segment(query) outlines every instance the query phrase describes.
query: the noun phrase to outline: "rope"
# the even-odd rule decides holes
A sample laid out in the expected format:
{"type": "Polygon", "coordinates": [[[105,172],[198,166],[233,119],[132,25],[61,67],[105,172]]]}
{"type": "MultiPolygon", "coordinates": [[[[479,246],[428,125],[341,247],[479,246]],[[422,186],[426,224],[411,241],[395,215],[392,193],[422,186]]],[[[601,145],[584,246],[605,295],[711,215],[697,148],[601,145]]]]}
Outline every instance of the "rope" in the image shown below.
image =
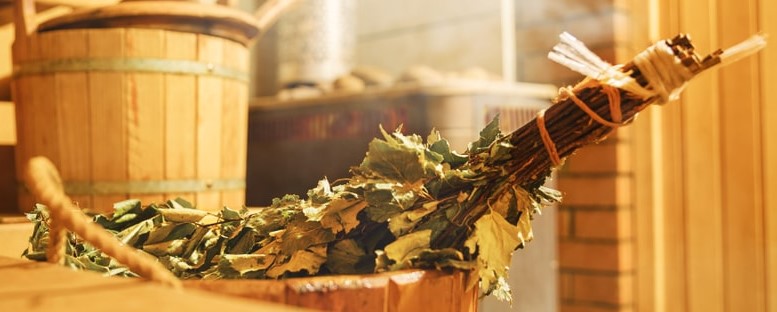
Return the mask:
{"type": "MultiPolygon", "coordinates": [[[[565,32],[560,35],[560,43],[555,46],[548,56],[552,60],[587,76],[587,78],[573,88],[567,87],[560,89],[561,96],[570,100],[590,117],[598,123],[612,128],[616,128],[624,124],[622,115],[620,89],[627,91],[640,98],[644,99],[657,98],[660,104],[675,99],[684,87],[686,82],[693,77],[693,73],[676,58],[672,50],[664,40],[650,47],[635,57],[634,63],[648,83],[647,88],[640,85],[633,77],[621,70],[621,65],[614,66],[601,59],[573,36],[565,32]],[[602,91],[607,96],[611,122],[600,116],[576,95],[574,91],[593,86],[600,86],[602,91]]],[[[555,144],[545,126],[544,110],[537,115],[537,126],[550,159],[554,166],[558,166],[561,162],[555,144]]]]}
{"type": "Polygon", "coordinates": [[[553,165],[556,166],[560,165],[561,161],[555,145],[550,135],[545,126],[545,121],[544,117],[545,109],[544,109],[537,113],[536,121],[543,143],[553,165]]]}
{"type": "Polygon", "coordinates": [[[47,257],[51,256],[48,261],[59,263],[64,251],[64,231],[59,229],[69,229],[100,250],[127,266],[130,270],[147,279],[177,288],[181,288],[181,282],[169,271],[151,256],[128,246],[122,244],[112,235],[98,226],[88,221],[77,209],[63,191],[61,181],[54,165],[45,157],[34,157],[29,161],[27,171],[27,182],[34,194],[49,208],[52,227],[50,233],[57,242],[52,241],[47,250],[47,257]]]}

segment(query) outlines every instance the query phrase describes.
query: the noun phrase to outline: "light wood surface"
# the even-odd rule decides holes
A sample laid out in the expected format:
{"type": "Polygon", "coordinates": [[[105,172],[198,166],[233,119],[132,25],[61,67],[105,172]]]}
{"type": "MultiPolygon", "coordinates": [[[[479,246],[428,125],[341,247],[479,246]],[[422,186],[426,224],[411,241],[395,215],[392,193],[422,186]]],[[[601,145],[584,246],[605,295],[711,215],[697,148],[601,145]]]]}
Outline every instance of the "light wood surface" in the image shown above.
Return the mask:
{"type": "MultiPolygon", "coordinates": [[[[221,167],[221,150],[224,146],[221,143],[224,138],[221,134],[223,120],[221,106],[214,103],[221,103],[223,99],[222,95],[223,87],[221,79],[213,77],[198,77],[197,82],[197,97],[196,108],[197,112],[196,127],[197,135],[196,139],[197,153],[197,163],[196,170],[198,179],[211,179],[218,178],[221,167]]],[[[203,61],[217,60],[219,65],[223,64],[223,41],[204,35],[198,35],[198,60],[203,61]]],[[[201,207],[212,207],[216,209],[221,199],[221,194],[212,192],[203,192],[196,195],[195,204],[201,207]]]]}
{"type": "MultiPolygon", "coordinates": [[[[777,87],[777,70],[777,49],[772,42],[772,46],[763,51],[760,59],[759,78],[760,82],[761,110],[762,139],[763,189],[763,213],[765,237],[765,269],[767,311],[777,311],[777,162],[773,161],[777,158],[777,104],[777,87]]],[[[765,0],[758,1],[760,11],[756,13],[760,30],[766,33],[777,34],[777,2],[765,0]]]]}
{"type": "MultiPolygon", "coordinates": [[[[177,131],[177,129],[196,129],[197,110],[191,108],[196,102],[197,93],[191,91],[196,90],[196,77],[183,75],[165,75],[166,105],[164,114],[165,118],[164,124],[165,128],[165,179],[195,179],[196,145],[196,131],[177,131]]],[[[177,32],[166,32],[166,45],[167,58],[187,60],[197,60],[197,34],[177,32]]],[[[170,198],[178,197],[194,199],[194,193],[173,193],[166,196],[170,198]]]]}
{"type": "MultiPolygon", "coordinates": [[[[128,121],[124,118],[128,109],[123,96],[126,78],[121,72],[88,72],[89,86],[90,120],[90,136],[92,144],[92,181],[124,181],[129,178],[126,170],[128,161],[128,140],[126,130],[128,121]],[[91,129],[100,129],[92,132],[91,129]]],[[[123,40],[125,33],[125,29],[113,29],[101,31],[88,31],[89,57],[94,58],[117,58],[125,56],[123,40]]],[[[127,198],[123,193],[113,195],[93,196],[91,203],[83,204],[89,208],[108,210],[113,203],[127,198]]]]}
{"type": "Polygon", "coordinates": [[[77,311],[81,312],[94,311],[212,311],[217,308],[226,311],[303,311],[303,309],[256,301],[252,301],[231,297],[220,296],[212,293],[190,289],[179,291],[138,279],[126,278],[107,278],[91,272],[79,272],[46,263],[25,261],[0,256],[0,274],[3,278],[0,289],[0,311],[77,311]]]}
{"type": "MultiPolygon", "coordinates": [[[[777,230],[776,198],[777,168],[774,164],[777,114],[773,104],[777,98],[773,86],[777,81],[773,72],[777,62],[772,41],[760,54],[693,80],[679,102],[653,109],[647,115],[648,123],[637,123],[636,178],[640,192],[637,198],[637,293],[636,303],[638,311],[777,311],[777,273],[777,230]]],[[[649,23],[653,37],[666,37],[682,31],[690,33],[699,51],[708,51],[733,45],[758,32],[777,32],[777,6],[767,0],[680,1],[676,0],[659,0],[642,6],[632,5],[634,12],[655,10],[649,23]]]]}
{"type": "MultiPolygon", "coordinates": [[[[149,181],[162,180],[164,176],[165,155],[164,153],[165,137],[163,136],[165,128],[165,94],[164,73],[145,72],[141,73],[126,73],[124,94],[127,111],[128,163],[127,168],[129,180],[149,181]]],[[[162,58],[166,56],[165,32],[153,29],[145,29],[129,28],[124,31],[125,58],[162,58]]],[[[141,199],[142,202],[161,202],[166,199],[160,194],[132,194],[128,197],[141,199]]],[[[179,131],[172,132],[177,135],[179,131]]]]}
{"type": "MultiPolygon", "coordinates": [[[[720,140],[721,136],[720,113],[720,100],[717,93],[709,92],[719,86],[719,75],[703,75],[694,80],[692,85],[685,91],[682,106],[681,138],[683,143],[682,161],[683,183],[686,224],[685,225],[687,282],[690,290],[687,294],[687,307],[689,311],[707,311],[711,312],[724,310],[723,285],[723,230],[722,209],[720,140]]],[[[681,20],[680,28],[692,33],[695,46],[701,51],[712,51],[719,46],[716,17],[708,14],[690,14],[681,20]]],[[[679,4],[684,12],[697,11],[709,12],[714,9],[714,3],[698,1],[684,1],[679,4]]]]}

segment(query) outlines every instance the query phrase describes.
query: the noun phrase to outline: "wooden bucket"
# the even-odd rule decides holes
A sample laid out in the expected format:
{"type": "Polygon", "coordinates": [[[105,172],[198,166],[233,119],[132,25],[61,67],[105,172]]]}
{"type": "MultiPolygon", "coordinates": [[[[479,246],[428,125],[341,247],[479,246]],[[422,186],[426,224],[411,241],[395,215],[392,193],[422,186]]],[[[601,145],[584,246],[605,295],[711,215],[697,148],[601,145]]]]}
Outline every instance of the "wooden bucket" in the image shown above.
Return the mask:
{"type": "Polygon", "coordinates": [[[325,311],[370,311],[383,312],[406,311],[441,312],[474,312],[478,310],[478,286],[468,288],[468,278],[477,278],[477,276],[467,276],[466,272],[456,271],[449,273],[432,270],[409,270],[365,275],[348,275],[295,278],[283,280],[184,280],[185,288],[194,288],[222,294],[269,302],[273,302],[325,311]]]}
{"type": "MultiPolygon", "coordinates": [[[[247,135],[248,71],[248,42],[257,32],[252,16],[226,8],[182,2],[161,2],[157,3],[129,2],[103,9],[59,18],[35,26],[33,0],[16,0],[17,30],[13,53],[14,75],[12,91],[16,107],[18,141],[16,151],[17,176],[22,182],[22,172],[28,159],[37,155],[48,156],[61,170],[66,192],[82,207],[108,211],[116,201],[136,197],[146,202],[158,202],[178,196],[192,199],[202,209],[219,209],[223,205],[239,207],[244,204],[247,135]],[[164,12],[152,16],[153,11],[164,12]]],[[[28,191],[22,187],[19,194],[20,210],[30,210],[33,203],[28,191]]]]}

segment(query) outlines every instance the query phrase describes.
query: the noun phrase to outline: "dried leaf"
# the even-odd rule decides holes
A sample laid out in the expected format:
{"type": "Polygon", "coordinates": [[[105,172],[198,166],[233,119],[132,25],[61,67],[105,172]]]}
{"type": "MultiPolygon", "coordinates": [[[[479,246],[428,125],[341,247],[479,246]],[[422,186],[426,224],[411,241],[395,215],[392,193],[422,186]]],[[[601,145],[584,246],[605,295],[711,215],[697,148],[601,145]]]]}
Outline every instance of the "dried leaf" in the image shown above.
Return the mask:
{"type": "Polygon", "coordinates": [[[304,271],[308,275],[312,275],[317,273],[322,264],[326,263],[327,249],[326,245],[320,245],[318,246],[313,246],[304,250],[297,250],[286,263],[278,264],[277,263],[267,270],[266,275],[272,278],[277,278],[288,273],[295,273],[304,271]]]}
{"type": "Polygon", "coordinates": [[[325,265],[332,273],[339,274],[353,274],[361,272],[358,267],[359,262],[362,261],[366,254],[364,250],[361,249],[356,241],[352,239],[346,239],[335,243],[331,248],[329,248],[327,260],[325,265]]]}

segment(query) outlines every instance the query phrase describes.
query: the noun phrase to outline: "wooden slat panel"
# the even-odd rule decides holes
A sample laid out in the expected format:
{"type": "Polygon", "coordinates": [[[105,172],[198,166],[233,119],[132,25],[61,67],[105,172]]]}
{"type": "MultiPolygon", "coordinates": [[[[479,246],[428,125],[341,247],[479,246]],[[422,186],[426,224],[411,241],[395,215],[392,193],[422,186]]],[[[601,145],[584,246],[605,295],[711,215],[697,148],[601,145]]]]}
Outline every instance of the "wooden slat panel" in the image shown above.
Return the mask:
{"type": "MultiPolygon", "coordinates": [[[[688,286],[686,260],[688,256],[686,234],[687,215],[685,209],[683,170],[684,162],[683,158],[684,136],[680,135],[683,131],[684,101],[670,103],[659,109],[661,116],[651,125],[655,138],[651,138],[653,147],[659,149],[652,154],[659,159],[659,167],[653,169],[654,179],[652,187],[656,196],[659,211],[653,212],[656,219],[654,220],[657,243],[655,261],[657,284],[654,288],[656,293],[656,311],[688,311],[688,286]]],[[[658,19],[651,27],[651,42],[675,35],[681,28],[678,16],[682,2],[678,0],[662,0],[653,16],[658,19]]]]}
{"type": "MultiPolygon", "coordinates": [[[[727,311],[765,311],[765,271],[764,264],[762,173],[760,143],[761,145],[760,100],[758,77],[758,58],[748,58],[720,70],[720,98],[722,157],[723,216],[724,220],[725,302],[727,311]]],[[[718,1],[719,23],[726,30],[719,32],[719,41],[722,47],[731,46],[757,32],[757,23],[755,7],[755,0],[743,1],[718,1]]]]}
{"type": "MultiPolygon", "coordinates": [[[[221,171],[222,177],[233,178],[244,178],[246,169],[248,102],[247,86],[245,82],[222,78],[223,83],[222,114],[221,171]]],[[[247,70],[248,50],[238,43],[225,40],[223,47],[223,65],[229,68],[247,70]]],[[[244,190],[230,190],[222,192],[222,205],[238,208],[245,204],[244,190]]]]}
{"type": "MultiPolygon", "coordinates": [[[[183,75],[167,74],[165,78],[165,126],[165,179],[190,179],[195,178],[196,144],[195,140],[196,134],[196,78],[191,75],[183,75]]],[[[165,50],[167,58],[179,60],[195,60],[197,56],[197,34],[167,31],[165,40],[166,46],[165,50]]],[[[180,194],[166,194],[167,198],[182,197],[190,201],[194,200],[194,193],[182,193],[180,194]]]]}
{"type": "MultiPolygon", "coordinates": [[[[217,179],[221,177],[221,153],[222,109],[223,101],[222,92],[223,88],[221,78],[204,76],[198,76],[197,81],[197,162],[197,171],[199,179],[217,179]]],[[[215,64],[219,64],[222,60],[224,40],[209,36],[198,34],[198,60],[215,64]]],[[[209,210],[220,209],[221,196],[219,192],[199,192],[196,197],[196,204],[199,208],[209,210]]]]}
{"type": "MultiPolygon", "coordinates": [[[[63,181],[83,181],[87,182],[91,180],[91,149],[90,134],[91,130],[87,75],[85,72],[77,72],[69,73],[63,72],[54,74],[57,97],[57,106],[61,108],[59,118],[59,136],[61,156],[59,166],[63,181]]],[[[52,35],[53,43],[57,48],[59,58],[83,58],[87,56],[87,32],[84,30],[60,31],[56,35],[52,35]]],[[[91,207],[91,197],[87,196],[70,196],[81,207],[91,207]]]]}
{"type": "MultiPolygon", "coordinates": [[[[770,46],[761,52],[760,59],[762,63],[760,67],[761,104],[762,132],[763,172],[764,220],[766,255],[766,269],[767,311],[777,312],[777,160],[777,111],[777,87],[777,71],[773,70],[777,67],[777,49],[772,41],[770,46]]],[[[760,30],[766,33],[777,34],[777,2],[770,0],[760,0],[758,18],[760,22],[760,30]]]]}
{"type": "MultiPolygon", "coordinates": [[[[721,197],[719,106],[717,94],[709,91],[717,88],[719,79],[714,75],[704,75],[696,78],[686,91],[682,102],[683,112],[683,174],[686,210],[686,234],[687,244],[688,312],[706,312],[723,311],[724,307],[722,233],[723,233],[721,197]]],[[[717,46],[715,35],[718,30],[715,19],[715,4],[704,1],[683,1],[681,5],[681,30],[693,34],[694,43],[699,51],[713,51],[717,46]]]]}
{"type": "MultiPolygon", "coordinates": [[[[124,77],[123,73],[107,72],[92,72],[88,74],[89,84],[89,101],[91,105],[90,119],[92,128],[100,131],[91,131],[93,176],[94,181],[126,181],[128,177],[127,168],[127,151],[126,114],[128,108],[124,101],[123,94],[124,77]]],[[[124,29],[107,29],[105,30],[89,30],[89,55],[94,58],[117,57],[124,57],[124,29]]],[[[100,211],[112,211],[112,203],[128,198],[125,195],[113,195],[109,196],[93,196],[93,208],[100,211]]]]}
{"type": "Polygon", "coordinates": [[[64,267],[43,263],[0,257],[0,274],[4,281],[0,285],[0,311],[60,311],[64,312],[117,311],[198,311],[207,312],[218,310],[235,312],[248,311],[305,311],[299,308],[237,298],[230,298],[194,289],[177,290],[139,279],[127,278],[107,278],[93,272],[77,272],[64,267]]]}
{"type": "MultiPolygon", "coordinates": [[[[127,105],[128,161],[128,176],[130,180],[162,180],[164,175],[164,143],[165,115],[164,75],[160,73],[127,73],[125,79],[124,99],[127,105]]],[[[165,56],[164,31],[155,29],[141,29],[127,28],[125,35],[125,57],[130,58],[161,58],[165,56]]],[[[145,203],[160,202],[164,200],[162,195],[148,195],[130,194],[131,198],[138,198],[145,203]]]]}
{"type": "Polygon", "coordinates": [[[662,249],[656,260],[664,262],[658,265],[663,271],[661,276],[662,282],[656,289],[662,291],[659,311],[688,311],[688,293],[690,292],[688,279],[689,269],[686,262],[689,255],[687,236],[688,216],[686,209],[683,168],[684,168],[683,151],[684,147],[683,136],[677,134],[683,132],[683,107],[685,100],[662,107],[662,115],[663,124],[653,126],[661,128],[659,133],[663,140],[657,140],[654,144],[662,144],[661,151],[654,154],[662,157],[663,167],[653,172],[662,176],[660,183],[655,181],[654,188],[662,192],[660,207],[662,211],[657,213],[656,230],[662,230],[663,234],[657,237],[664,240],[659,243],[662,249]]]}

